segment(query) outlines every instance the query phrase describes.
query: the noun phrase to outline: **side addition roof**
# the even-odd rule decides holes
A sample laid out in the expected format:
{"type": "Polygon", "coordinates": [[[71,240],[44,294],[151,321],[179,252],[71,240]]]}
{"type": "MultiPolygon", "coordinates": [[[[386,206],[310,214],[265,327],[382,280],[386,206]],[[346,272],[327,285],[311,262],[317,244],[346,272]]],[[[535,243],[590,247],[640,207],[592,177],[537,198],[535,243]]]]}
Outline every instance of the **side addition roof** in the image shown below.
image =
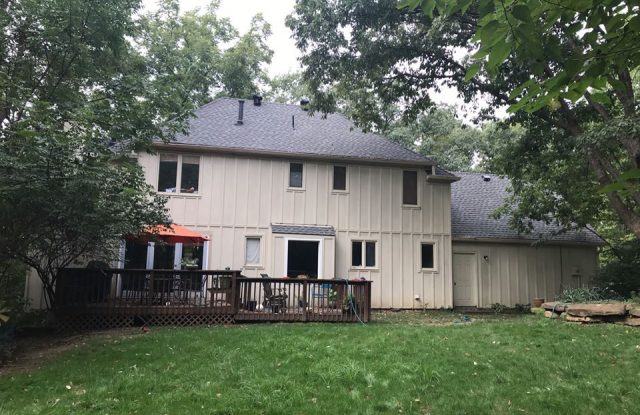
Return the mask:
{"type": "Polygon", "coordinates": [[[601,245],[603,241],[592,232],[587,229],[580,229],[561,232],[561,226],[539,222],[534,223],[534,230],[529,234],[520,234],[509,226],[509,217],[505,216],[495,219],[491,217],[492,212],[497,208],[503,205],[509,194],[507,190],[510,185],[510,180],[491,174],[456,172],[456,176],[460,177],[459,181],[452,183],[451,187],[452,197],[452,235],[454,240],[502,240],[532,242],[539,240],[545,240],[550,242],[601,245]],[[484,177],[490,178],[486,182],[484,177]]]}
{"type": "Polygon", "coordinates": [[[255,106],[251,100],[245,100],[242,125],[237,125],[239,104],[238,99],[228,98],[219,98],[196,110],[195,117],[190,122],[188,135],[178,135],[170,145],[216,149],[231,152],[276,155],[280,154],[290,156],[344,160],[357,160],[416,165],[436,165],[435,161],[407,149],[401,145],[377,134],[364,132],[359,129],[344,115],[337,113],[324,115],[317,113],[311,116],[298,105],[294,105],[264,102],[259,106],[255,106]]]}
{"type": "Polygon", "coordinates": [[[331,226],[315,226],[303,225],[281,224],[271,224],[272,233],[279,234],[291,234],[306,235],[329,236],[335,236],[336,233],[334,228],[331,226]]]}

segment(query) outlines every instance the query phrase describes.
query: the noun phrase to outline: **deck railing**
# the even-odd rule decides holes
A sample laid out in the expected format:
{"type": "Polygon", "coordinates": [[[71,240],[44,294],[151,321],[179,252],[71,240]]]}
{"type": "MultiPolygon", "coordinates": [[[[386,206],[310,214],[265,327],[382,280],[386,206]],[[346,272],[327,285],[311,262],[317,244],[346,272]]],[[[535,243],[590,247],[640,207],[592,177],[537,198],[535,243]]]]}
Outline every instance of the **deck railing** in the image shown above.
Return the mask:
{"type": "MultiPolygon", "coordinates": [[[[121,316],[170,323],[179,321],[168,316],[191,316],[189,321],[202,322],[269,321],[329,321],[342,322],[369,321],[371,305],[371,281],[273,278],[248,278],[233,270],[172,270],[116,269],[97,270],[89,269],[67,269],[59,276],[56,286],[55,308],[60,316],[121,316]]],[[[123,319],[112,318],[114,326],[123,319]]]]}

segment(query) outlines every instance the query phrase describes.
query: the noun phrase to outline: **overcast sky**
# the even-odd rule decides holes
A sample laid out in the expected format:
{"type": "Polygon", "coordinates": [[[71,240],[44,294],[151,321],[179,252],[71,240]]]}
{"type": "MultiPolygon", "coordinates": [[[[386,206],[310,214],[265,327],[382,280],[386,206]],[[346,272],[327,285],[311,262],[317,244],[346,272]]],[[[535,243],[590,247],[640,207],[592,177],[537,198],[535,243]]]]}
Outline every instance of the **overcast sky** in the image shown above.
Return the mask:
{"type": "MultiPolygon", "coordinates": [[[[269,47],[275,52],[268,71],[271,76],[296,71],[300,69],[298,61],[299,53],[291,36],[291,32],[285,24],[285,17],[293,11],[295,0],[222,0],[219,9],[220,16],[228,17],[236,28],[242,33],[246,32],[249,28],[252,17],[258,13],[262,13],[266,21],[271,24],[273,34],[268,40],[269,47]]],[[[457,97],[456,89],[446,88],[438,94],[431,90],[431,97],[436,103],[453,105],[461,109],[462,103],[457,97]]],[[[179,0],[183,11],[195,8],[205,8],[211,0],[179,0]]],[[[143,0],[145,7],[152,8],[158,2],[155,0],[143,0]]]]}

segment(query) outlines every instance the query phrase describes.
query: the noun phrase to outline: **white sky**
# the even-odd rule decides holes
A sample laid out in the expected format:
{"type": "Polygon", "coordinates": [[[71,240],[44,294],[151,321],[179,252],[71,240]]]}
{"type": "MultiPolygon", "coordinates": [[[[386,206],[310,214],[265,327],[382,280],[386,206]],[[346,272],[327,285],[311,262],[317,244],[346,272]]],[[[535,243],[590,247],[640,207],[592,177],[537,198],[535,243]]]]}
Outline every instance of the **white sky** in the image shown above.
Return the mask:
{"type": "MultiPolygon", "coordinates": [[[[300,70],[300,65],[297,60],[300,55],[291,36],[291,32],[285,24],[285,17],[294,10],[295,0],[222,0],[219,9],[220,16],[229,18],[234,26],[242,33],[246,32],[249,28],[252,17],[258,13],[262,13],[266,21],[270,23],[272,28],[272,34],[268,40],[268,45],[275,52],[267,72],[272,76],[300,70]]],[[[431,91],[430,95],[436,103],[452,105],[460,109],[464,104],[457,96],[457,90],[450,88],[443,88],[442,92],[431,91]]],[[[198,8],[205,8],[211,0],[179,0],[183,11],[198,8]]],[[[157,4],[157,0],[142,0],[146,8],[152,8],[157,4]]]]}

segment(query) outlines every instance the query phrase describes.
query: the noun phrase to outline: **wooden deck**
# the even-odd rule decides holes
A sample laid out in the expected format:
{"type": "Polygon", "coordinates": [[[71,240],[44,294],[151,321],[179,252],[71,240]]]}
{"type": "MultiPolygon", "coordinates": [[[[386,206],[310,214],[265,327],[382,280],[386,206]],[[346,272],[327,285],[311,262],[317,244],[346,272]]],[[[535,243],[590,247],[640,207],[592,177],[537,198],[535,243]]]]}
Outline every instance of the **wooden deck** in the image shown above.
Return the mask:
{"type": "Polygon", "coordinates": [[[57,283],[55,309],[59,325],[67,329],[84,329],[118,327],[147,324],[154,325],[232,324],[238,322],[285,321],[350,322],[368,322],[371,314],[371,281],[361,281],[275,278],[248,278],[241,275],[239,271],[222,270],[208,270],[200,271],[107,269],[109,270],[67,269],[59,278],[57,283]]]}

